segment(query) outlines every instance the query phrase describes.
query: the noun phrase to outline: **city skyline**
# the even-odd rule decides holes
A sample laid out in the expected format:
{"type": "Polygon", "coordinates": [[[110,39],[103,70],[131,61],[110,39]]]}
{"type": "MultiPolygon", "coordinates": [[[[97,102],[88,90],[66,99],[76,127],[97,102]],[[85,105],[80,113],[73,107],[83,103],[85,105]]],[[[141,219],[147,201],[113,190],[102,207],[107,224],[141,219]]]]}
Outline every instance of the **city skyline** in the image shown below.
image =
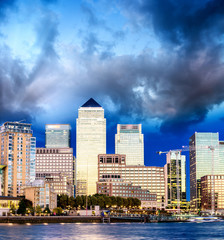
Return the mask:
{"type": "MultiPolygon", "coordinates": [[[[224,89],[223,72],[223,41],[222,37],[224,5],[223,1],[217,0],[195,1],[182,1],[177,4],[172,0],[138,1],[117,1],[113,4],[109,4],[105,1],[57,1],[35,0],[31,4],[24,0],[20,1],[13,0],[1,2],[0,25],[0,69],[0,86],[1,90],[0,101],[0,125],[7,121],[19,121],[24,119],[32,125],[34,135],[37,139],[37,147],[45,147],[45,124],[70,124],[72,128],[71,133],[71,146],[75,150],[76,130],[75,120],[78,116],[78,108],[92,96],[104,108],[107,121],[107,153],[115,153],[115,136],[117,124],[142,124],[142,132],[144,136],[144,149],[145,165],[152,166],[164,166],[166,161],[165,156],[158,156],[156,152],[177,149],[189,144],[189,138],[196,132],[220,132],[220,140],[224,140],[223,125],[224,121],[223,112],[224,89]]],[[[187,170],[189,172],[189,157],[186,153],[187,170]]]]}

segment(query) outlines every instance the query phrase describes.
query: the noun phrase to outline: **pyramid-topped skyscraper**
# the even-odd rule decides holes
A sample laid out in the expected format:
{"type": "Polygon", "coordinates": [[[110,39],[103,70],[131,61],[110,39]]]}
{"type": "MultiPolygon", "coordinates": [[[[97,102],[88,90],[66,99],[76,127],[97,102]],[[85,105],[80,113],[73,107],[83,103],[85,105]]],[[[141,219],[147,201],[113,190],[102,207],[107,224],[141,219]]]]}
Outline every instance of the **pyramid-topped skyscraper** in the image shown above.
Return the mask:
{"type": "Polygon", "coordinates": [[[78,113],[78,117],[76,121],[76,170],[76,195],[91,195],[96,193],[96,183],[98,180],[98,154],[102,154],[106,153],[106,120],[104,117],[104,109],[92,98],[91,98],[79,108],[78,113]]]}

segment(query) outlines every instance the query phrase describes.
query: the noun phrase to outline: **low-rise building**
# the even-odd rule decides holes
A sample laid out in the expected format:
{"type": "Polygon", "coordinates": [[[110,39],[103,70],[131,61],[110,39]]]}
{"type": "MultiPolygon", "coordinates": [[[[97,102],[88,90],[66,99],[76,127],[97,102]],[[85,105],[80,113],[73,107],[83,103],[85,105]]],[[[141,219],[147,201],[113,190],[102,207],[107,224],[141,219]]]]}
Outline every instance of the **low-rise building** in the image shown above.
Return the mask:
{"type": "Polygon", "coordinates": [[[28,186],[24,187],[25,198],[33,202],[33,207],[37,207],[39,205],[42,209],[47,208],[48,208],[51,210],[52,210],[57,207],[57,194],[55,193],[53,188],[50,183],[46,182],[42,180],[36,180],[33,182],[28,186]]]}
{"type": "Polygon", "coordinates": [[[52,187],[53,187],[56,194],[59,195],[64,194],[69,196],[73,196],[73,189],[74,187],[69,180],[66,174],[64,173],[48,173],[44,172],[46,173],[37,173],[36,176],[36,180],[43,180],[50,183],[52,187]]]}
{"type": "Polygon", "coordinates": [[[157,199],[157,195],[155,194],[151,194],[148,190],[144,189],[143,189],[139,186],[135,186],[130,182],[125,182],[122,178],[121,180],[120,175],[103,175],[101,179],[97,182],[97,193],[99,194],[103,194],[109,196],[119,196],[125,198],[130,198],[128,197],[137,198],[142,201],[154,201],[154,203],[157,199]]]}
{"type": "Polygon", "coordinates": [[[19,206],[19,201],[22,199],[19,197],[12,197],[4,196],[0,196],[0,216],[6,216],[10,214],[10,209],[13,208],[16,210],[18,210],[19,206]]]}
{"type": "Polygon", "coordinates": [[[98,183],[103,175],[118,175],[126,182],[131,182],[135,186],[140,186],[142,189],[147,190],[152,194],[157,194],[157,209],[165,209],[165,186],[164,167],[156,167],[137,165],[126,165],[126,156],[119,154],[98,154],[98,183]]]}
{"type": "Polygon", "coordinates": [[[224,175],[213,175],[215,176],[210,175],[206,175],[206,176],[201,177],[201,207],[202,211],[209,211],[213,210],[212,207],[213,201],[214,203],[214,210],[217,212],[223,212],[224,214],[224,175]],[[214,193],[214,198],[213,196],[214,193]]]}

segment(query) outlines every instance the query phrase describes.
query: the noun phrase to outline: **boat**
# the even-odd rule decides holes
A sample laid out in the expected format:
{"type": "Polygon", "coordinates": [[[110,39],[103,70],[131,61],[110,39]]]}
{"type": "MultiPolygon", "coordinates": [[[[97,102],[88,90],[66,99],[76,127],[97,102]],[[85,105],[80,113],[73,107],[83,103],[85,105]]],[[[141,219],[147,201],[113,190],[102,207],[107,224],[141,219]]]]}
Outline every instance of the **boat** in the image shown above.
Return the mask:
{"type": "Polygon", "coordinates": [[[206,222],[219,222],[224,221],[224,220],[218,217],[212,216],[200,216],[196,217],[192,217],[187,220],[190,222],[199,222],[197,223],[206,222]]]}

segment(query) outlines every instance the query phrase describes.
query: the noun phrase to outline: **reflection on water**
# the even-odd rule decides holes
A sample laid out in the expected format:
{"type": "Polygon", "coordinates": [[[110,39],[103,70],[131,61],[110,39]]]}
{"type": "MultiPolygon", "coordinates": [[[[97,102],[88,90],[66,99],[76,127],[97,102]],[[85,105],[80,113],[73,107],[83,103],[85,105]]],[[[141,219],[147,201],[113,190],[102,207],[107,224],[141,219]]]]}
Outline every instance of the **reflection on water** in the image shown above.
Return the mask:
{"type": "Polygon", "coordinates": [[[17,224],[0,224],[0,239],[14,239],[31,240],[46,239],[63,239],[67,240],[74,239],[90,240],[121,239],[139,240],[152,239],[201,239],[224,239],[224,222],[219,222],[217,223],[203,223],[199,224],[195,223],[153,223],[149,224],[135,223],[127,224],[123,223],[109,224],[84,224],[86,223],[79,224],[75,223],[55,224],[50,224],[46,225],[42,224],[21,225],[17,224]]]}

